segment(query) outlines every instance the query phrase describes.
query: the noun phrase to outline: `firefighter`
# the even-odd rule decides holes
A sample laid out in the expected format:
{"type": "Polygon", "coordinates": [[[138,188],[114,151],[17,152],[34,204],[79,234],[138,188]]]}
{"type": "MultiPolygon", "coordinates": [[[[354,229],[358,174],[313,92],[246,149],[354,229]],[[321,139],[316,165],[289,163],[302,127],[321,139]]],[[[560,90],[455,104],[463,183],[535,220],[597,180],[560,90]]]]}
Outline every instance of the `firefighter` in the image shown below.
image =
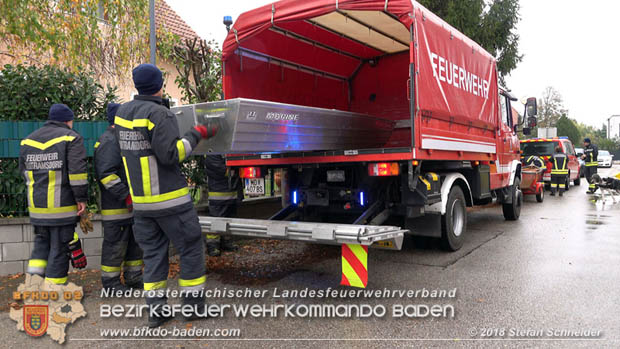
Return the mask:
{"type": "Polygon", "coordinates": [[[66,104],[55,104],[50,107],[48,120],[44,125],[21,141],[19,163],[19,169],[25,178],[30,222],[34,227],[35,239],[33,248],[26,273],[43,276],[47,282],[55,284],[66,284],[70,260],[73,268],[80,269],[86,267],[87,262],[75,229],[80,215],[86,213],[87,189],[86,152],[82,137],[72,129],[74,114],[66,104]]]}
{"type": "Polygon", "coordinates": [[[525,157],[524,162],[523,162],[525,166],[534,166],[540,169],[542,168],[546,168],[544,161],[539,157],[534,155],[531,155],[526,158],[525,157]]]}
{"type": "MultiPolygon", "coordinates": [[[[209,204],[209,214],[214,217],[234,217],[237,213],[237,204],[239,184],[240,177],[226,167],[225,159],[220,155],[206,155],[206,168],[209,204]]],[[[215,234],[206,234],[207,252],[209,256],[220,256],[221,250],[228,251],[233,251],[238,248],[232,242],[231,237],[226,235],[222,236],[215,234]]]]}
{"type": "Polygon", "coordinates": [[[596,145],[592,144],[590,138],[584,138],[584,154],[580,157],[585,161],[586,171],[586,178],[589,184],[587,193],[591,194],[597,190],[597,186],[592,179],[592,176],[597,173],[597,169],[598,163],[597,159],[598,155],[598,148],[596,145]]]}
{"type": "Polygon", "coordinates": [[[103,223],[103,231],[104,235],[102,247],[101,265],[102,285],[105,289],[125,291],[129,288],[142,288],[143,281],[142,276],[142,251],[135,240],[132,229],[133,217],[131,199],[121,157],[119,145],[114,132],[114,118],[120,104],[110,103],[107,108],[107,118],[110,125],[95,145],[94,160],[96,177],[101,191],[101,211],[103,223]],[[125,284],[120,283],[121,267],[125,284]]]}
{"type": "MultiPolygon", "coordinates": [[[[206,284],[205,257],[201,229],[185,177],[181,174],[180,163],[188,156],[201,138],[208,138],[215,133],[217,127],[198,125],[191,129],[180,139],[176,118],[170,110],[164,106],[162,72],[153,64],[141,64],[132,70],[134,84],[138,92],[132,101],[121,105],[115,116],[115,133],[119,143],[133,205],[134,220],[133,231],[136,240],[144,252],[144,289],[148,291],[146,301],[150,308],[148,326],[152,328],[160,325],[171,318],[162,315],[161,308],[167,301],[165,294],[169,269],[168,254],[170,240],[179,253],[181,265],[179,287],[183,294],[183,304],[204,308],[204,298],[200,292],[206,284]]],[[[196,318],[190,315],[187,319],[196,318]]]]}
{"type": "Polygon", "coordinates": [[[568,159],[566,155],[562,150],[561,147],[557,146],[554,153],[551,158],[552,167],[551,172],[551,196],[555,196],[556,189],[559,189],[559,196],[563,196],[563,192],[564,192],[569,182],[568,179],[568,159]]]}

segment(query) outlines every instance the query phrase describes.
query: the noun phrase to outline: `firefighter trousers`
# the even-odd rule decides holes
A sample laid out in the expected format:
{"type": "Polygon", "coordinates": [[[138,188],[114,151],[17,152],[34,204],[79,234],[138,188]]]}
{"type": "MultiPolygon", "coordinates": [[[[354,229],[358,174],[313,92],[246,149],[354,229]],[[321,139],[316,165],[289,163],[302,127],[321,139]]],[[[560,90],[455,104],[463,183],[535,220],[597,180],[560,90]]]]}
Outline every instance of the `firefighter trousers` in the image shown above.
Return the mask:
{"type": "MultiPolygon", "coordinates": [[[[135,238],[143,251],[144,267],[144,289],[148,291],[164,291],[167,287],[167,281],[169,269],[169,245],[171,241],[180,257],[180,268],[179,289],[186,292],[191,291],[202,290],[206,284],[205,253],[201,229],[195,209],[191,209],[181,213],[162,217],[144,217],[135,212],[133,229],[135,238]]],[[[166,302],[166,298],[159,292],[147,293],[147,304],[160,304],[166,302]]]]}
{"type": "MultiPolygon", "coordinates": [[[[237,203],[236,199],[232,200],[210,200],[209,205],[209,215],[215,217],[233,217],[237,215],[237,203]]],[[[225,235],[220,237],[220,234],[206,234],[206,240],[207,244],[216,244],[218,249],[222,240],[226,243],[231,243],[232,240],[230,236],[225,235]]]]}
{"type": "Polygon", "coordinates": [[[568,174],[553,174],[552,172],[551,177],[551,189],[552,193],[555,193],[558,188],[561,194],[565,191],[567,183],[568,183],[568,174]]]}
{"type": "Polygon", "coordinates": [[[585,166],[585,175],[587,180],[589,184],[589,191],[593,192],[597,190],[597,185],[593,183],[592,178],[593,175],[597,173],[597,166],[585,166]]]}
{"type": "Polygon", "coordinates": [[[108,288],[121,287],[120,275],[122,268],[125,285],[130,287],[141,288],[142,284],[142,268],[143,264],[142,255],[142,251],[135,240],[131,223],[126,224],[103,223],[103,234],[104,234],[102,247],[101,266],[102,284],[104,288],[108,288]]]}
{"type": "Polygon", "coordinates": [[[56,284],[66,284],[70,260],[68,244],[76,237],[75,230],[76,224],[71,225],[55,226],[34,226],[34,245],[28,265],[27,273],[39,275],[49,282],[56,284]]]}

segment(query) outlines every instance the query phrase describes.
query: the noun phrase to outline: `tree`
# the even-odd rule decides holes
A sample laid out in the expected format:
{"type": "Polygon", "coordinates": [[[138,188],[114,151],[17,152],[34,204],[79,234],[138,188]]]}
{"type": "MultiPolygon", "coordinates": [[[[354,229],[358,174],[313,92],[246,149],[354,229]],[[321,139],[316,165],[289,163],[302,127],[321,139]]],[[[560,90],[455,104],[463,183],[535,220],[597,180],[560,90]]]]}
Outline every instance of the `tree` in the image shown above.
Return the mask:
{"type": "Polygon", "coordinates": [[[550,86],[545,89],[542,97],[538,102],[538,127],[554,127],[561,116],[567,114],[567,110],[564,108],[562,95],[557,90],[550,86]]]}
{"type": "Polygon", "coordinates": [[[607,137],[606,130],[607,128],[605,124],[602,124],[601,128],[597,128],[590,125],[586,125],[579,122],[577,125],[583,138],[590,138],[591,142],[596,145],[602,150],[608,150],[612,152],[616,151],[620,149],[620,140],[616,139],[608,139],[607,137]]]}
{"type": "Polygon", "coordinates": [[[558,136],[566,136],[570,139],[573,144],[580,144],[582,139],[579,130],[575,124],[575,122],[564,115],[562,115],[558,120],[556,124],[558,136]]]}
{"type": "Polygon", "coordinates": [[[97,79],[115,82],[126,78],[128,69],[140,62],[144,61],[148,52],[148,9],[148,0],[0,0],[1,15],[0,20],[0,57],[14,64],[26,63],[40,65],[50,64],[59,65],[75,72],[87,70],[93,72],[97,79]]]}
{"type": "Polygon", "coordinates": [[[109,87],[105,88],[95,80],[92,74],[84,72],[71,72],[66,69],[61,69],[55,66],[44,66],[40,68],[33,66],[26,67],[21,65],[14,66],[10,65],[5,65],[0,76],[0,119],[13,121],[17,120],[28,121],[47,119],[50,106],[55,103],[65,103],[74,111],[77,119],[84,120],[106,120],[106,110],[108,103],[116,101],[115,88],[109,87]]]}
{"type": "Polygon", "coordinates": [[[161,34],[158,48],[161,56],[172,61],[176,68],[178,75],[175,81],[178,87],[182,89],[183,96],[183,100],[188,103],[208,102],[221,99],[221,79],[222,75],[221,66],[221,52],[217,47],[215,41],[208,41],[197,38],[181,40],[176,36],[168,32],[161,34]]]}
{"type": "MultiPolygon", "coordinates": [[[[183,100],[188,104],[213,101],[221,99],[222,93],[221,51],[216,46],[215,41],[208,41],[197,38],[182,40],[176,35],[162,27],[163,31],[158,32],[158,52],[161,57],[173,62],[178,73],[175,83],[183,92],[183,100]]],[[[194,186],[191,197],[195,197],[200,189],[200,199],[205,200],[209,197],[206,185],[205,157],[191,157],[182,164],[182,172],[194,186]]]]}
{"type": "Polygon", "coordinates": [[[518,0],[446,0],[442,1],[432,0],[421,0],[420,3],[449,23],[470,38],[474,40],[497,59],[497,68],[500,76],[500,80],[503,84],[504,77],[512,71],[523,58],[518,49],[519,35],[515,33],[516,25],[520,19],[519,14],[520,7],[518,0]]]}

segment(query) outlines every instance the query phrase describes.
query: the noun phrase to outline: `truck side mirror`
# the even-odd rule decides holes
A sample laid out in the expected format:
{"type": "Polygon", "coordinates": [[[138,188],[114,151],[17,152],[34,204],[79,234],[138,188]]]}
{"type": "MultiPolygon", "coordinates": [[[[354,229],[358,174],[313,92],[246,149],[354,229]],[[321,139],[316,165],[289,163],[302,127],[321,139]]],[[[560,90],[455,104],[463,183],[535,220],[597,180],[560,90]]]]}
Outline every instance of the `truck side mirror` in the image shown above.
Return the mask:
{"type": "Polygon", "coordinates": [[[533,128],[537,126],[537,121],[536,117],[531,116],[529,117],[528,118],[528,128],[533,128]]]}
{"type": "Polygon", "coordinates": [[[530,97],[529,99],[528,97],[526,104],[527,116],[531,117],[535,117],[537,114],[537,101],[535,97],[530,97]]]}

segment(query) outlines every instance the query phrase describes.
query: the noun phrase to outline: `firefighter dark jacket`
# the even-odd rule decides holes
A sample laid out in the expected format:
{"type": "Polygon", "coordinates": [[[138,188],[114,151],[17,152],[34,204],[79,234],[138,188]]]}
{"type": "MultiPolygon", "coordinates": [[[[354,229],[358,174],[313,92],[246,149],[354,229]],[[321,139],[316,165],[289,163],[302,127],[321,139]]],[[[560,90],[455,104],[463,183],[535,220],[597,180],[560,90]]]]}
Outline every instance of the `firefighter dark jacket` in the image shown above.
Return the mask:
{"type": "Polygon", "coordinates": [[[590,143],[589,145],[584,148],[584,153],[586,156],[585,163],[586,161],[586,166],[597,166],[598,164],[597,160],[598,154],[598,147],[595,145],[590,143]]]}
{"type": "Polygon", "coordinates": [[[194,129],[187,132],[183,138],[179,138],[179,128],[175,117],[171,111],[162,105],[161,97],[137,95],[131,102],[121,105],[115,118],[115,134],[119,142],[123,164],[128,175],[127,179],[133,201],[134,215],[153,217],[163,216],[183,212],[193,207],[186,179],[181,172],[180,163],[188,157],[201,138],[200,132],[194,129]]]}
{"type": "Polygon", "coordinates": [[[44,126],[34,132],[21,141],[19,164],[20,172],[25,176],[29,215],[33,225],[54,226],[75,224],[79,218],[77,214],[77,202],[87,202],[87,187],[86,152],[82,136],[65,124],[57,121],[47,121],[44,126]]]}
{"type": "Polygon", "coordinates": [[[114,133],[114,127],[110,126],[106,130],[95,145],[94,156],[95,170],[96,178],[99,184],[101,191],[101,212],[103,222],[109,224],[117,224],[122,225],[131,223],[133,215],[127,208],[126,199],[129,194],[129,189],[121,156],[119,144],[114,133]]]}
{"type": "Polygon", "coordinates": [[[567,175],[568,173],[568,158],[565,153],[554,153],[551,158],[552,167],[551,174],[554,175],[554,174],[561,175],[567,175]]]}

